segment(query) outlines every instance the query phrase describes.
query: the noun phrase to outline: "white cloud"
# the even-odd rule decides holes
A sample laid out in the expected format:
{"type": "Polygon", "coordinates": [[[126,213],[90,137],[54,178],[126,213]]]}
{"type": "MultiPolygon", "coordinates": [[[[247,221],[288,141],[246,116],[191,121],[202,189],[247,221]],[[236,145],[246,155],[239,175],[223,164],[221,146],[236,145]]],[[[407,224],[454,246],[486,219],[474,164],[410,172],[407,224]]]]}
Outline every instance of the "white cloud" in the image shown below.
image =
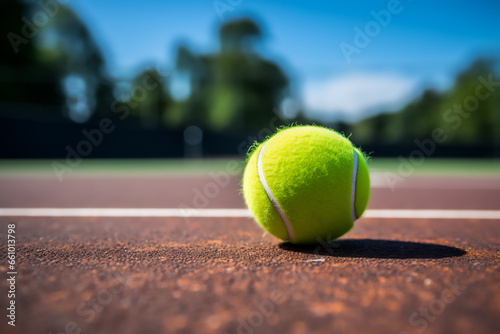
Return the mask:
{"type": "Polygon", "coordinates": [[[402,106],[409,101],[418,86],[416,80],[392,74],[368,73],[354,73],[331,78],[322,82],[314,82],[306,83],[303,92],[303,97],[306,111],[313,115],[327,119],[343,118],[347,120],[355,120],[378,111],[383,111],[394,110],[402,106]]]}

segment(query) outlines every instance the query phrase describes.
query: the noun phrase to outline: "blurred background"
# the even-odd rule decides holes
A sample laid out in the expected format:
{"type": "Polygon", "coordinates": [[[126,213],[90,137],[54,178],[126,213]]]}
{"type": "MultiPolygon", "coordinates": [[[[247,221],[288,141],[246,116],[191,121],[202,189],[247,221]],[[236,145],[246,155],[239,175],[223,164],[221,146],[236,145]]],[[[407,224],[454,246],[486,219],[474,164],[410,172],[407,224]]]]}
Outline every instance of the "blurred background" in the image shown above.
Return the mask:
{"type": "Polygon", "coordinates": [[[342,132],[365,151],[379,157],[409,156],[417,149],[432,157],[472,157],[491,158],[500,156],[500,1],[365,1],[361,2],[252,0],[119,1],[77,0],[7,0],[0,3],[1,44],[0,63],[0,159],[34,158],[57,159],[68,157],[93,158],[195,158],[243,155],[255,140],[262,140],[279,126],[291,124],[319,124],[342,132]]]}

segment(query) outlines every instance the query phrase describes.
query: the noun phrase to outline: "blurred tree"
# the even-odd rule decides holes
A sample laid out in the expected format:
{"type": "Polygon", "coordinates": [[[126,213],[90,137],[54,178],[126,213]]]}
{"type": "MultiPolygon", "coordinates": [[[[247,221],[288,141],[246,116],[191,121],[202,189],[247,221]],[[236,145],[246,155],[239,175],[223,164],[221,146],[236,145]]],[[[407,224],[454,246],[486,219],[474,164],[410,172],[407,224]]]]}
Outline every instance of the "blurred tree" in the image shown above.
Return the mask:
{"type": "Polygon", "coordinates": [[[39,34],[39,28],[32,21],[32,14],[35,6],[29,2],[18,0],[0,1],[0,32],[2,36],[1,42],[0,65],[0,110],[13,116],[20,116],[28,114],[33,117],[44,115],[61,116],[61,108],[64,98],[60,85],[61,72],[59,67],[49,67],[40,56],[35,39],[39,34]]]}
{"type": "Polygon", "coordinates": [[[205,112],[203,89],[211,80],[209,73],[209,64],[204,63],[204,57],[192,54],[188,48],[184,46],[180,46],[177,51],[175,69],[169,81],[171,94],[176,101],[170,107],[164,118],[167,126],[174,127],[185,126],[191,124],[203,127],[205,122],[203,121],[205,112]]]}
{"type": "Polygon", "coordinates": [[[350,126],[355,141],[361,144],[372,142],[391,144],[411,144],[417,139],[428,137],[432,138],[433,131],[439,128],[444,130],[447,140],[441,145],[471,145],[492,144],[495,139],[495,133],[499,131],[499,125],[496,116],[500,111],[495,109],[495,100],[493,92],[490,93],[485,86],[480,91],[484,94],[488,94],[487,98],[481,99],[478,95],[478,88],[491,78],[496,82],[499,80],[494,68],[495,61],[480,59],[458,75],[453,86],[447,92],[439,93],[430,89],[424,91],[420,97],[411,102],[400,111],[395,113],[384,113],[363,120],[350,126]]]}
{"type": "MultiPolygon", "coordinates": [[[[498,82],[499,78],[494,69],[495,63],[493,60],[479,59],[473,63],[470,67],[458,75],[454,85],[450,91],[445,95],[441,105],[440,112],[441,127],[445,129],[449,137],[448,141],[454,143],[464,145],[472,145],[476,144],[493,143],[495,136],[495,126],[499,126],[495,123],[495,113],[499,113],[500,110],[495,110],[495,101],[493,92],[489,92],[487,86],[478,91],[478,86],[484,86],[482,81],[488,81],[489,76],[493,76],[493,81],[498,82]],[[485,94],[489,96],[485,98],[480,98],[480,96],[485,94]]],[[[496,131],[500,131],[497,127],[496,131]]]]}
{"type": "Polygon", "coordinates": [[[61,5],[56,13],[49,22],[40,32],[38,42],[41,56],[47,66],[58,68],[63,77],[62,86],[66,96],[66,108],[67,114],[73,121],[84,122],[92,117],[101,118],[109,111],[113,96],[112,92],[113,88],[111,80],[107,77],[104,59],[100,49],[85,25],[70,8],[61,5]]]}
{"type": "Polygon", "coordinates": [[[255,44],[259,42],[262,38],[262,34],[260,29],[255,22],[249,19],[243,19],[229,22],[221,27],[219,31],[219,38],[222,53],[253,53],[255,44]]]}
{"type": "Polygon", "coordinates": [[[113,98],[111,80],[107,78],[104,61],[100,50],[83,22],[67,7],[55,1],[51,2],[11,0],[0,2],[0,24],[2,36],[3,51],[0,55],[0,100],[9,104],[8,109],[27,113],[36,110],[45,116],[49,113],[62,118],[63,113],[71,119],[78,122],[84,122],[93,117],[102,117],[98,114],[108,112],[113,98]]]}
{"type": "Polygon", "coordinates": [[[386,114],[380,117],[378,126],[381,130],[377,139],[382,142],[389,143],[407,143],[411,142],[416,138],[424,137],[432,133],[432,130],[440,125],[439,116],[439,109],[441,101],[441,95],[432,89],[426,89],[421,96],[414,101],[410,103],[399,112],[392,114],[386,114]]]}
{"type": "Polygon", "coordinates": [[[250,133],[267,126],[274,115],[273,109],[279,107],[281,101],[285,95],[288,84],[288,79],[277,65],[264,59],[255,52],[256,45],[262,41],[262,35],[258,26],[252,21],[247,18],[226,23],[219,30],[220,54],[195,56],[186,47],[180,47],[177,56],[176,72],[181,73],[187,78],[190,88],[189,96],[182,103],[186,124],[195,124],[216,131],[233,132],[237,133],[242,131],[250,133]]]}
{"type": "Polygon", "coordinates": [[[170,102],[170,99],[163,86],[162,78],[158,71],[152,69],[148,69],[137,75],[133,82],[133,95],[130,102],[128,103],[131,107],[131,114],[134,116],[139,118],[142,125],[146,127],[156,127],[162,124],[162,119],[170,102]]]}

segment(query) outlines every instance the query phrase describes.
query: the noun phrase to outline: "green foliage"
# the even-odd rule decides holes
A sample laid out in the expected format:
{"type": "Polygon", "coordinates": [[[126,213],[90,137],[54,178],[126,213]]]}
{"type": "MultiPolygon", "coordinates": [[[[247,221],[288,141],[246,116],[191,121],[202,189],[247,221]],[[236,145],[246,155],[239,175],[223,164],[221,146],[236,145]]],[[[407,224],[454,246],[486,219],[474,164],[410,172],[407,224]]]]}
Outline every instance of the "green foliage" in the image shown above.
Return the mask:
{"type": "Polygon", "coordinates": [[[389,144],[397,143],[402,144],[413,143],[415,139],[431,137],[436,129],[442,129],[446,135],[446,139],[443,145],[478,145],[492,142],[495,137],[495,133],[500,131],[500,125],[497,118],[498,112],[495,97],[498,91],[490,93],[482,82],[492,76],[493,81],[499,81],[499,77],[495,75],[494,62],[485,60],[477,60],[468,68],[458,75],[452,87],[444,93],[439,93],[430,89],[423,92],[423,94],[396,113],[385,113],[365,119],[350,126],[348,131],[353,132],[353,139],[356,143],[361,144],[373,142],[389,144]],[[478,88],[481,94],[492,93],[483,99],[478,97],[478,88]]]}
{"type": "MultiPolygon", "coordinates": [[[[495,123],[495,100],[494,95],[490,94],[488,98],[482,99],[478,98],[478,87],[483,85],[480,78],[487,80],[489,76],[494,74],[494,63],[489,61],[481,60],[477,60],[470,68],[459,75],[456,80],[454,87],[444,96],[441,108],[441,118],[445,120],[442,126],[447,132],[450,141],[462,144],[478,144],[486,142],[491,142],[494,138],[495,128],[500,131],[499,125],[495,123]],[[451,112],[456,105],[461,106],[463,116],[457,112],[451,112]],[[445,114],[454,115],[454,120],[450,120],[451,116],[449,116],[446,122],[445,114]],[[477,107],[474,107],[473,101],[477,101],[477,107]]],[[[479,92],[483,94],[488,92],[487,88],[482,88],[479,92]]],[[[495,81],[500,81],[497,75],[495,81]]],[[[496,94],[500,94],[497,90],[496,94]]],[[[500,112],[496,109],[496,113],[500,112]]]]}
{"type": "Polygon", "coordinates": [[[4,113],[28,113],[36,118],[42,113],[46,116],[60,116],[61,112],[60,108],[50,108],[51,105],[61,105],[63,98],[59,85],[60,72],[58,68],[49,66],[40,58],[40,51],[35,42],[36,36],[40,34],[37,28],[29,21],[30,15],[33,11],[33,4],[19,0],[13,1],[0,1],[0,32],[2,36],[0,43],[1,47],[0,58],[0,100],[4,106],[0,112],[4,113]],[[28,103],[32,106],[40,105],[40,108],[25,111],[23,106],[28,103]]]}
{"type": "Polygon", "coordinates": [[[86,84],[79,94],[86,97],[81,99],[88,106],[89,116],[102,117],[101,113],[109,112],[112,99],[112,83],[105,75],[106,71],[103,57],[99,48],[85,25],[70,8],[56,2],[51,15],[46,14],[47,21],[43,24],[34,24],[36,14],[42,12],[40,2],[15,0],[0,3],[0,26],[2,35],[9,38],[2,38],[2,52],[0,56],[0,77],[10,79],[0,83],[0,99],[6,106],[10,113],[16,113],[20,116],[41,116],[53,118],[61,118],[68,113],[69,105],[76,97],[65,94],[63,80],[70,76],[79,78],[86,84]]]}
{"type": "Polygon", "coordinates": [[[129,104],[131,107],[131,114],[140,120],[141,124],[146,127],[156,127],[162,125],[162,119],[170,102],[170,99],[163,86],[163,81],[159,72],[152,69],[147,69],[139,74],[133,81],[133,95],[129,104]]]}
{"type": "Polygon", "coordinates": [[[253,46],[261,37],[261,32],[257,25],[248,19],[228,22],[220,30],[220,35],[221,52],[210,55],[193,55],[186,47],[180,47],[177,54],[177,71],[188,71],[190,79],[191,94],[187,102],[181,102],[182,106],[178,104],[175,108],[183,108],[184,120],[185,124],[193,123],[205,128],[215,131],[233,132],[238,133],[242,131],[249,133],[267,126],[274,115],[272,110],[278,107],[288,85],[288,79],[280,68],[275,64],[262,58],[257,54],[253,52],[253,46]]]}
{"type": "Polygon", "coordinates": [[[229,22],[220,28],[219,35],[222,52],[249,52],[252,50],[253,44],[262,38],[262,34],[260,29],[256,23],[249,19],[242,19],[229,22]]]}

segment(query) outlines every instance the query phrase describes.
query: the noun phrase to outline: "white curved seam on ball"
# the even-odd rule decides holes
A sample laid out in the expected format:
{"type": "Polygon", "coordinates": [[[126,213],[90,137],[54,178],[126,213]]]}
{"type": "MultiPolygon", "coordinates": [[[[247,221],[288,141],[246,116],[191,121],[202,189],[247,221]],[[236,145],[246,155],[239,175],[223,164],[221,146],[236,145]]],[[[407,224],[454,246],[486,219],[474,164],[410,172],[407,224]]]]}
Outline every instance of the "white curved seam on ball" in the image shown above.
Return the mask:
{"type": "Polygon", "coordinates": [[[263,170],[262,158],[265,147],[268,143],[265,143],[262,148],[259,154],[258,159],[258,171],[259,179],[269,199],[278,213],[282,219],[284,223],[288,233],[289,241],[292,241],[294,238],[294,234],[293,229],[287,217],[283,211],[281,207],[274,197],[271,190],[266,182],[263,170]]]}
{"type": "Polygon", "coordinates": [[[352,220],[353,222],[357,220],[356,212],[355,209],[356,189],[356,184],[358,169],[358,156],[357,152],[353,149],[354,155],[354,160],[352,176],[351,193],[351,214],[352,220]]]}

